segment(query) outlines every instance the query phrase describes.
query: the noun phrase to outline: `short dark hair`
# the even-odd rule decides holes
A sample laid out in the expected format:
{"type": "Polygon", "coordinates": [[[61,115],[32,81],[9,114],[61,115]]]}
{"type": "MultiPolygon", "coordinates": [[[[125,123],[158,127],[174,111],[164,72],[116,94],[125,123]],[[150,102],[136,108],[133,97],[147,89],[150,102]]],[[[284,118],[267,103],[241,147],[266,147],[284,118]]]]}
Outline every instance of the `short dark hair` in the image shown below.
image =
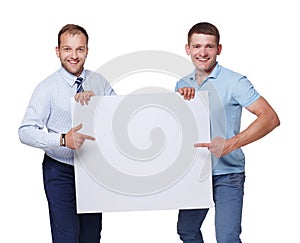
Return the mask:
{"type": "Polygon", "coordinates": [[[218,30],[217,27],[210,23],[206,22],[201,22],[196,24],[189,30],[188,35],[188,44],[190,44],[190,41],[191,37],[194,33],[201,34],[205,34],[212,35],[216,37],[216,41],[218,45],[220,40],[220,35],[218,30]]]}
{"type": "Polygon", "coordinates": [[[87,46],[88,44],[89,37],[87,31],[82,27],[78,25],[72,24],[68,24],[64,26],[63,26],[59,32],[58,35],[58,47],[60,47],[60,43],[61,43],[60,39],[61,35],[65,33],[66,32],[70,33],[72,35],[80,34],[81,33],[85,35],[87,40],[86,42],[87,46]]]}

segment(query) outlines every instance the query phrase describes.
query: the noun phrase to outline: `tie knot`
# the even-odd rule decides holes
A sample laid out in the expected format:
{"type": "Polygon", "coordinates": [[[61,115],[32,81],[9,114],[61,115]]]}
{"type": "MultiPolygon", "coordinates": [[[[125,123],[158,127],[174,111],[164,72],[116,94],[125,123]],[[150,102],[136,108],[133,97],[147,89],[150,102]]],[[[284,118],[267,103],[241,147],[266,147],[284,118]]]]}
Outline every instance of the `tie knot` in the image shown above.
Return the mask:
{"type": "Polygon", "coordinates": [[[83,92],[83,89],[82,84],[83,78],[82,77],[78,77],[75,82],[77,85],[77,93],[83,92]]]}
{"type": "Polygon", "coordinates": [[[82,83],[83,79],[82,77],[77,77],[76,81],[75,82],[77,85],[82,83]]]}

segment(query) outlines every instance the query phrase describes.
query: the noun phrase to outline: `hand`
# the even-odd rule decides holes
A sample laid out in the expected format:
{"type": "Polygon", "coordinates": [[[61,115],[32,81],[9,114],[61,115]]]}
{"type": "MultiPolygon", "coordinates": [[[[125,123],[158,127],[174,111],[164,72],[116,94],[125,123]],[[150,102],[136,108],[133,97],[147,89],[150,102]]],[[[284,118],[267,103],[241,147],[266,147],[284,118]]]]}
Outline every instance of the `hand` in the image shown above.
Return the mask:
{"type": "Polygon", "coordinates": [[[235,138],[228,139],[220,138],[222,137],[217,137],[213,139],[212,140],[210,143],[198,143],[194,144],[194,147],[204,147],[206,148],[213,154],[218,158],[223,156],[229,153],[235,149],[237,149],[233,146],[235,146],[235,138]]]}
{"type": "Polygon", "coordinates": [[[189,100],[194,98],[195,94],[195,89],[193,88],[187,87],[183,87],[185,88],[180,88],[176,91],[178,92],[182,95],[185,100],[189,100]]]}
{"type": "Polygon", "coordinates": [[[89,102],[91,97],[95,95],[93,91],[83,91],[85,92],[77,93],[75,96],[75,98],[76,102],[80,102],[82,106],[83,105],[86,104],[87,106],[89,102]]]}
{"type": "Polygon", "coordinates": [[[94,137],[77,132],[82,128],[82,126],[84,125],[80,124],[79,125],[69,130],[69,131],[65,136],[66,143],[66,147],[76,150],[80,148],[86,139],[95,141],[94,140],[96,139],[94,137]]]}

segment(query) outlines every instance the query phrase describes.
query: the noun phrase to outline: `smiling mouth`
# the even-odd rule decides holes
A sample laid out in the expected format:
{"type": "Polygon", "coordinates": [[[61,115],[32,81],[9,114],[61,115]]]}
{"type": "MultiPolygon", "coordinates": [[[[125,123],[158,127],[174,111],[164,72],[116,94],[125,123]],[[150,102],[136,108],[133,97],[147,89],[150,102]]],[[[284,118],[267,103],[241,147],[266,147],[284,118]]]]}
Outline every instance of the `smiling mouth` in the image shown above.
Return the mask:
{"type": "Polygon", "coordinates": [[[68,63],[72,65],[75,65],[79,63],[79,60],[69,60],[68,63]]]}
{"type": "Polygon", "coordinates": [[[197,61],[202,62],[206,62],[210,59],[208,58],[195,58],[197,61]]]}

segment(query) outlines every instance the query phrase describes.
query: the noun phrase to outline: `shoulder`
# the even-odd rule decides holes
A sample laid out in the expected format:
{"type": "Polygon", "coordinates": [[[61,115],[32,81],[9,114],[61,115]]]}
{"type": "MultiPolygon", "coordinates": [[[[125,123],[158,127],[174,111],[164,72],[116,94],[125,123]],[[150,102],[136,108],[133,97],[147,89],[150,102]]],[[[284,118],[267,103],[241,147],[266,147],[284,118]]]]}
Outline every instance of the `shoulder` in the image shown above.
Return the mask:
{"type": "Polygon", "coordinates": [[[58,72],[54,72],[44,79],[38,83],[36,87],[35,87],[31,96],[31,98],[30,102],[33,104],[35,103],[40,105],[43,104],[47,103],[51,98],[54,93],[58,91],[57,87],[59,78],[59,76],[58,72]]]}
{"type": "Polygon", "coordinates": [[[105,95],[114,93],[114,92],[111,87],[110,83],[106,80],[104,76],[103,77],[100,73],[89,71],[91,70],[86,70],[86,79],[84,85],[84,89],[87,90],[91,90],[97,95],[105,95]]]}
{"type": "Polygon", "coordinates": [[[88,70],[86,70],[86,78],[85,82],[90,83],[105,83],[109,82],[104,78],[104,76],[99,73],[88,70]]]}
{"type": "Polygon", "coordinates": [[[60,79],[59,72],[57,71],[51,74],[40,82],[37,86],[36,85],[35,91],[44,92],[44,93],[48,92],[52,92],[52,90],[56,88],[56,87],[59,82],[58,82],[60,79]]]}
{"type": "Polygon", "coordinates": [[[194,84],[195,80],[194,82],[195,73],[194,72],[184,77],[177,81],[175,89],[176,91],[178,88],[187,87],[192,87],[196,86],[194,84]]]}
{"type": "Polygon", "coordinates": [[[234,71],[228,68],[226,68],[220,65],[218,65],[218,73],[221,78],[225,78],[227,77],[231,79],[232,80],[238,80],[242,78],[245,78],[246,76],[241,74],[241,73],[234,71]]]}
{"type": "Polygon", "coordinates": [[[223,68],[224,73],[225,73],[224,77],[227,77],[225,81],[229,83],[229,88],[231,89],[232,93],[232,98],[241,105],[245,107],[249,106],[251,104],[257,100],[260,96],[260,95],[253,85],[247,77],[247,76],[241,74],[237,72],[235,72],[229,69],[223,68]]]}
{"type": "Polygon", "coordinates": [[[223,88],[227,87],[229,89],[236,90],[243,89],[246,87],[253,86],[252,84],[246,76],[240,73],[224,67],[219,65],[217,73],[215,77],[215,84],[223,88]]]}

